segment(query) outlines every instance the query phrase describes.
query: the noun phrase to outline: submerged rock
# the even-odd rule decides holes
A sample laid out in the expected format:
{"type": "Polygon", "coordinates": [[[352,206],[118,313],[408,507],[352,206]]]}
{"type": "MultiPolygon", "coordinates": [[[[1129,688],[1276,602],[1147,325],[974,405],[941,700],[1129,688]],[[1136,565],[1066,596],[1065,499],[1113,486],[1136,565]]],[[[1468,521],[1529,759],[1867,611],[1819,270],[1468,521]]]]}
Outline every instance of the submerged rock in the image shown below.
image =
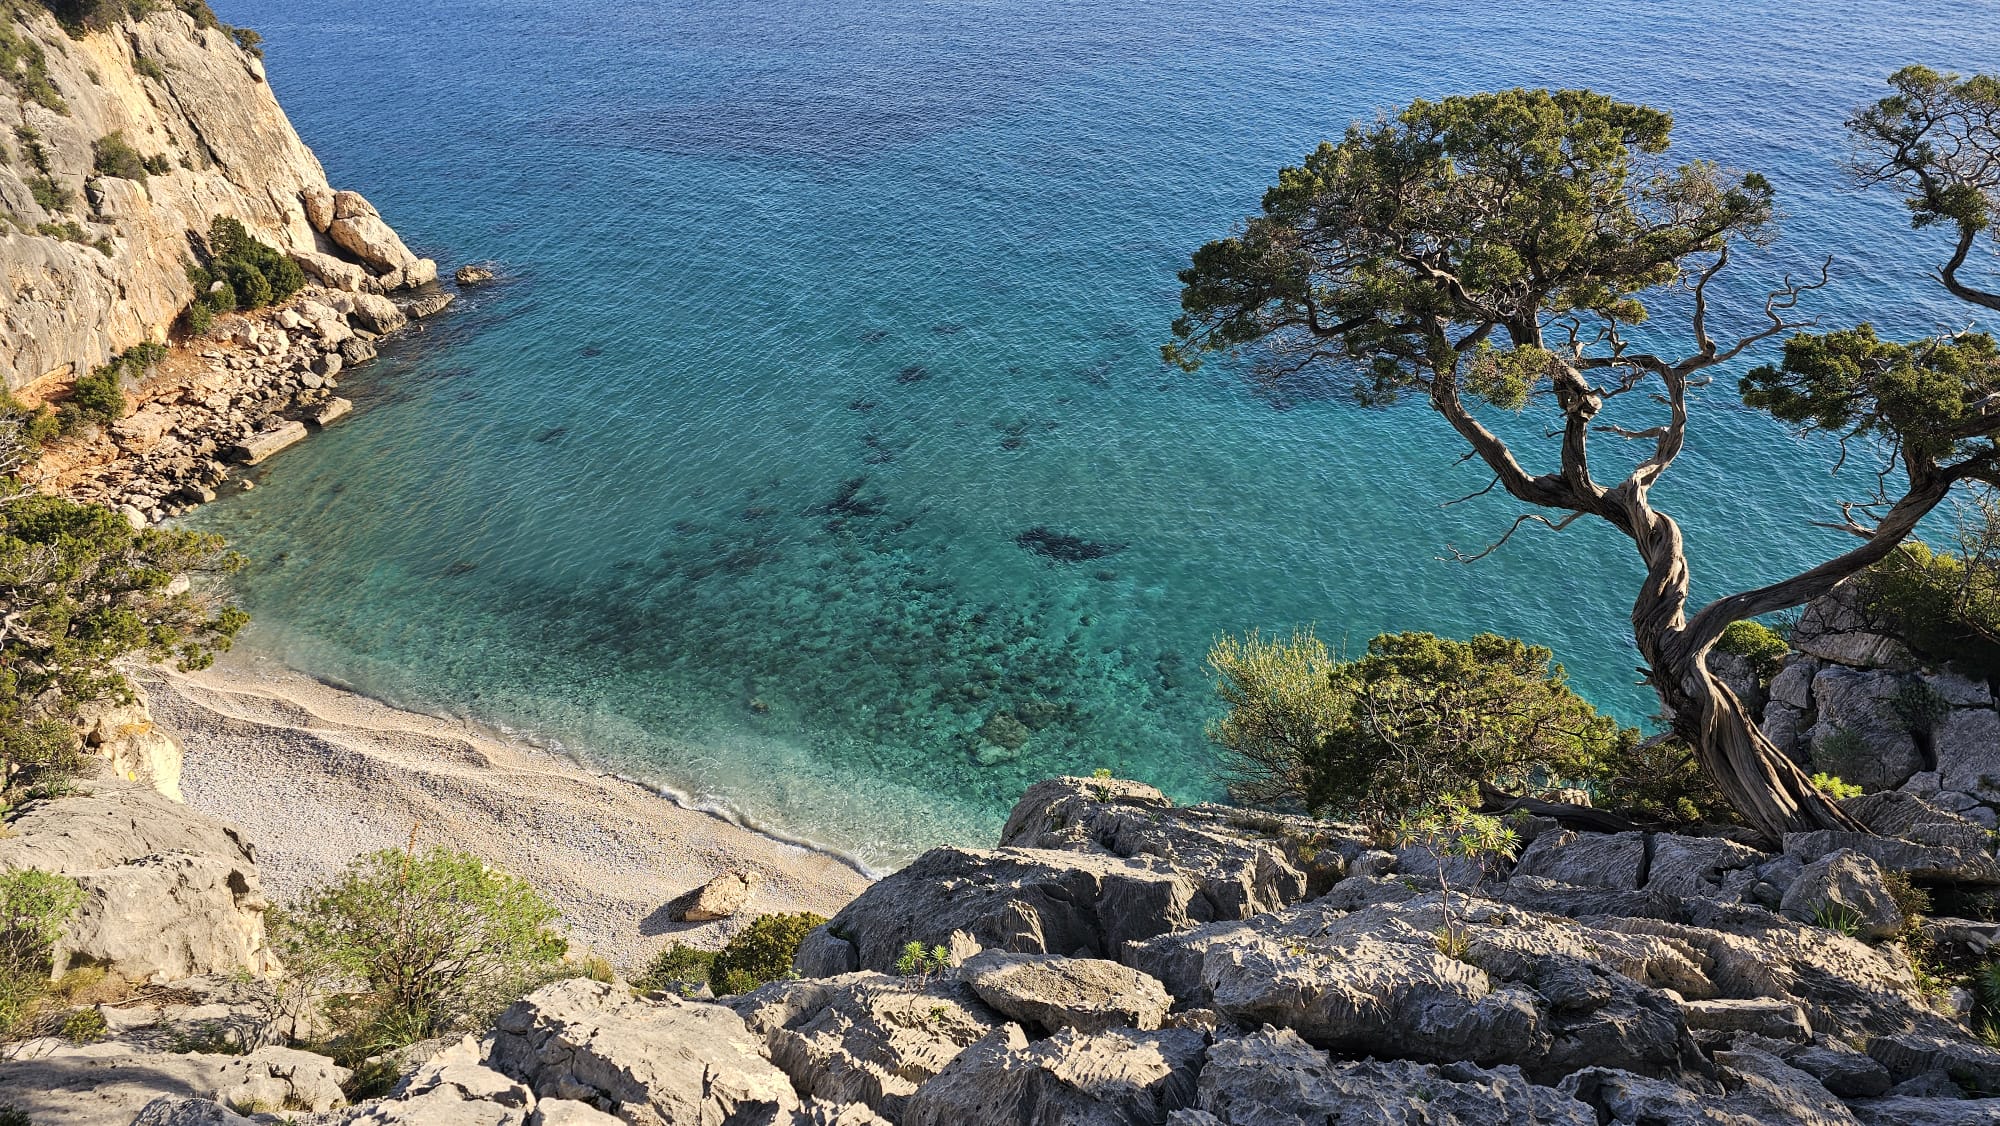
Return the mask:
{"type": "Polygon", "coordinates": [[[1014,538],[1018,546],[1059,563],[1075,563],[1103,558],[1123,551],[1127,545],[1122,543],[1098,543],[1076,536],[1055,531],[1043,526],[1037,526],[1021,533],[1014,538]]]}

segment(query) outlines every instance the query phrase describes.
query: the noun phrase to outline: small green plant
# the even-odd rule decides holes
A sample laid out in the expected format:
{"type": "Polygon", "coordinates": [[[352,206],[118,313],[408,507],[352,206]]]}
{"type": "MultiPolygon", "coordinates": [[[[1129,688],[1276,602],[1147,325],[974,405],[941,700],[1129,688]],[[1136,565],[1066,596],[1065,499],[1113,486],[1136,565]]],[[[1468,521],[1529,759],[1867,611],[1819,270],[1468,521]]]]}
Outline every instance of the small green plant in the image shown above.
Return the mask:
{"type": "Polygon", "coordinates": [[[808,912],[761,915],[728,942],[712,963],[710,981],[717,995],[742,994],[765,984],[792,976],[792,962],[808,931],[827,922],[824,917],[808,912]]]}
{"type": "Polygon", "coordinates": [[[15,134],[34,173],[28,179],[31,193],[39,205],[46,211],[54,213],[68,210],[74,201],[69,193],[55,180],[52,161],[37,131],[25,125],[16,128],[15,134]]]}
{"type": "Polygon", "coordinates": [[[1924,680],[1911,680],[1897,687],[1889,702],[1891,709],[1913,734],[1929,734],[1950,712],[1950,702],[1939,692],[1924,680]]]}
{"type": "Polygon", "coordinates": [[[1816,742],[1811,751],[1811,759],[1814,766],[1828,775],[1843,777],[1864,768],[1872,756],[1865,738],[1851,728],[1837,726],[1816,742]]]}
{"type": "Polygon", "coordinates": [[[206,1020],[177,1028],[168,1041],[166,1051],[173,1054],[205,1054],[238,1055],[246,1054],[248,1049],[242,1037],[222,1021],[206,1020]]]}
{"type": "Polygon", "coordinates": [[[14,1103],[0,1104],[0,1126],[34,1126],[31,1116],[14,1103]]]}
{"type": "Polygon", "coordinates": [[[1109,802],[1111,797],[1110,787],[1104,784],[1113,779],[1114,775],[1110,769],[1100,767],[1093,771],[1094,784],[1090,788],[1095,799],[1100,802],[1109,802]]]}
{"type": "Polygon", "coordinates": [[[1829,900],[1821,903],[1813,911],[1813,925],[1850,937],[1859,937],[1862,919],[1859,912],[1848,906],[1829,900]]]}
{"type": "Polygon", "coordinates": [[[133,70],[139,74],[162,84],[166,83],[166,70],[159,61],[141,55],[133,61],[133,70]]]}
{"type": "Polygon", "coordinates": [[[1930,913],[1932,906],[1929,893],[1915,884],[1905,871],[1884,871],[1884,886],[1905,921],[1905,934],[1914,931],[1922,918],[1930,913]]]}
{"type": "Polygon", "coordinates": [[[0,871],[0,1040],[14,1039],[32,1022],[49,987],[54,947],[67,923],[84,902],[83,890],[73,878],[31,869],[0,871]]]}
{"type": "Polygon", "coordinates": [[[259,59],[264,58],[263,39],[260,33],[253,29],[245,27],[233,27],[228,29],[229,33],[241,49],[259,59]]]}
{"type": "Polygon", "coordinates": [[[1847,783],[1838,776],[1821,772],[1811,775],[1811,783],[1823,793],[1835,800],[1845,800],[1861,796],[1864,791],[1860,786],[1847,783]]]}
{"type": "Polygon", "coordinates": [[[37,224],[36,232],[44,237],[53,238],[64,241],[83,243],[88,241],[88,234],[79,224],[72,220],[63,220],[59,221],[47,221],[37,224]]]}
{"type": "Polygon", "coordinates": [[[685,997],[693,997],[709,982],[716,953],[676,942],[662,950],[631,983],[641,991],[675,992],[685,997]]]}
{"type": "Polygon", "coordinates": [[[1474,812],[1462,801],[1447,798],[1422,815],[1399,821],[1394,835],[1401,846],[1421,846],[1431,853],[1441,894],[1441,906],[1444,922],[1436,937],[1440,953],[1463,959],[1470,937],[1453,913],[1449,875],[1450,862],[1455,859],[1476,860],[1482,878],[1492,861],[1515,858],[1519,850],[1520,836],[1497,817],[1474,812]]]}
{"type": "Polygon", "coordinates": [[[108,1024],[101,1010],[94,1006],[72,1010],[60,1025],[60,1036],[75,1043],[91,1043],[104,1039],[108,1034],[108,1024]]]}
{"type": "Polygon", "coordinates": [[[1790,649],[1783,636],[1770,627],[1754,620],[1743,620],[1728,625],[1714,647],[1718,651],[1742,657],[1760,683],[1767,683],[1776,675],[1790,649]]]}
{"type": "Polygon", "coordinates": [[[921,943],[913,941],[906,944],[898,958],[895,967],[897,973],[904,976],[916,976],[927,982],[931,977],[948,971],[952,965],[949,951],[941,945],[927,948],[921,943]]]}

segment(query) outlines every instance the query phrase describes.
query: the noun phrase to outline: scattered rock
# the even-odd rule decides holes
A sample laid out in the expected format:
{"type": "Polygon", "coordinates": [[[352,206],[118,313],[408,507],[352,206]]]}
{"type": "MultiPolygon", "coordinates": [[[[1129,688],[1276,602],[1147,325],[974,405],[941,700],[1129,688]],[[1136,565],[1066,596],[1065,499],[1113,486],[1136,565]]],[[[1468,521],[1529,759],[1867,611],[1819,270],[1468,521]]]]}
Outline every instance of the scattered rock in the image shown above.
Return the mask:
{"type": "Polygon", "coordinates": [[[468,264],[459,267],[454,273],[454,280],[460,287],[469,287],[492,282],[496,276],[493,270],[484,266],[473,264],[468,264]]]}
{"type": "Polygon", "coordinates": [[[335,396],[319,407],[313,415],[314,424],[323,428],[352,412],[353,405],[350,400],[335,396]]]}
{"type": "Polygon", "coordinates": [[[728,918],[743,910],[762,878],[757,872],[729,872],[718,876],[669,905],[668,918],[675,921],[702,922],[728,918]]]}
{"type": "Polygon", "coordinates": [[[1149,975],[1113,961],[987,951],[967,960],[963,967],[964,978],[978,996],[996,1011],[1046,1034],[1067,1028],[1082,1032],[1096,1032],[1111,1028],[1158,1029],[1173,1001],[1162,985],[1149,975]]]}
{"type": "Polygon", "coordinates": [[[1851,927],[1856,935],[1872,942],[1891,937],[1903,928],[1905,919],[1886,886],[1880,866],[1872,858],[1850,849],[1841,849],[1806,864],[1781,901],[1780,912],[1795,920],[1842,929],[1851,927]]]}
{"type": "Polygon", "coordinates": [[[248,436],[238,443],[234,452],[235,457],[246,465],[256,465],[309,435],[305,424],[295,421],[282,421],[276,425],[248,436]]]}

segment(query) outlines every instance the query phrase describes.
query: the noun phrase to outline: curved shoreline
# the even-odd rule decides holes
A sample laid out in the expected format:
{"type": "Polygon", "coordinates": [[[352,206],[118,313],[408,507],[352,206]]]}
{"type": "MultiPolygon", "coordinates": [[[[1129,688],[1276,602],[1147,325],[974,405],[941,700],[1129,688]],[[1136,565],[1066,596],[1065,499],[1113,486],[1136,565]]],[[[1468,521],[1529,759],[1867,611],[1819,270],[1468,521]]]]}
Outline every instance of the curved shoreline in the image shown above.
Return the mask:
{"type": "Polygon", "coordinates": [[[871,881],[866,867],[829,849],[762,829],[739,814],[628,776],[590,768],[564,749],[547,749],[465,720],[406,710],[258,656],[236,656],[200,673],[138,669],[156,725],[180,738],[187,750],[181,782],[189,805],[235,822],[257,846],[259,864],[273,899],[282,903],[332,876],[357,854],[418,842],[465,849],[530,881],[559,909],[576,945],[634,969],[669,940],[716,945],[741,922],[671,923],[662,909],[670,900],[726,871],[757,871],[765,877],[744,915],[805,909],[829,916],[871,881]]]}

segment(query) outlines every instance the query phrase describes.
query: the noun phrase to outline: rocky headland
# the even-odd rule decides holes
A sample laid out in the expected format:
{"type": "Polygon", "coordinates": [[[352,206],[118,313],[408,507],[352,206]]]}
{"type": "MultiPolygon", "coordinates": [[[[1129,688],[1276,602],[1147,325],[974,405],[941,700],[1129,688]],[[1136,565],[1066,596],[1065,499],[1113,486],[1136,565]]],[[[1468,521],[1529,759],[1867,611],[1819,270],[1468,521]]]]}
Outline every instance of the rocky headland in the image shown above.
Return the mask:
{"type": "Polygon", "coordinates": [[[5,10],[14,49],[28,60],[15,82],[0,82],[0,114],[19,123],[0,163],[0,358],[0,388],[29,406],[66,398],[77,380],[138,345],[171,341],[177,346],[129,393],[127,416],[56,443],[28,476],[37,486],[125,509],[134,520],[158,521],[210,499],[233,463],[254,463],[344,413],[348,404],[333,393],[343,372],[374,357],[378,339],[451,303],[433,260],[415,255],[363,195],[336,189],[291,125],[266,82],[262,60],[198,6],[166,8],[75,34],[39,3],[16,3],[5,10]],[[234,219],[249,235],[294,261],[311,285],[275,307],[221,316],[198,335],[174,331],[197,297],[196,250],[217,219],[234,219]]]}

